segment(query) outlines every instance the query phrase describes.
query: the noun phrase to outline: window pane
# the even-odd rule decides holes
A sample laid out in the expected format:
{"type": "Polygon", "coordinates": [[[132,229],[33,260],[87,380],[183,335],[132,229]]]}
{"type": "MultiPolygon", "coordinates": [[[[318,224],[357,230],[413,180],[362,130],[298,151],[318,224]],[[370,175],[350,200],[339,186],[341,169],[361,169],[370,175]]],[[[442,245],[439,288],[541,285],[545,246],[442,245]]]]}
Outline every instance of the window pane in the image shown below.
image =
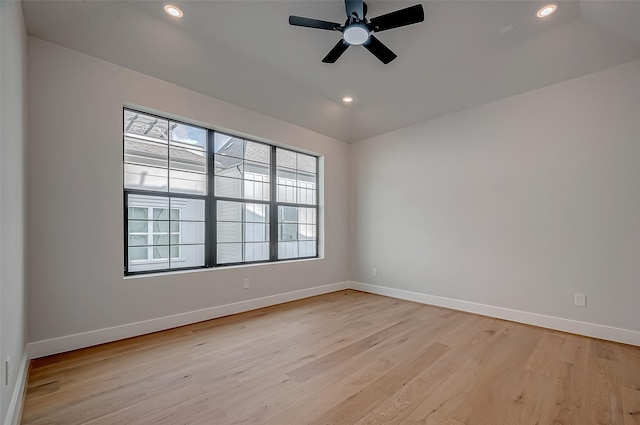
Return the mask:
{"type": "Polygon", "coordinates": [[[271,151],[270,146],[260,143],[250,141],[246,141],[245,152],[244,159],[254,161],[265,163],[270,163],[271,157],[270,159],[271,151]]]}
{"type": "Polygon", "coordinates": [[[278,241],[286,241],[297,240],[298,226],[297,224],[279,224],[278,229],[278,241]]]}
{"type": "Polygon", "coordinates": [[[243,242],[242,223],[228,222],[219,222],[217,228],[217,240],[219,243],[228,242],[243,242]]]}
{"type": "Polygon", "coordinates": [[[270,170],[269,165],[250,161],[244,161],[244,179],[251,180],[261,182],[270,182],[270,170]]]}
{"type": "Polygon", "coordinates": [[[167,208],[153,208],[153,213],[152,218],[155,220],[169,220],[169,209],[167,208]]]}
{"type": "Polygon", "coordinates": [[[129,246],[145,246],[149,244],[147,235],[131,235],[130,233],[129,238],[129,246]]]}
{"type": "Polygon", "coordinates": [[[207,172],[207,167],[206,152],[202,150],[198,151],[181,147],[170,146],[169,154],[170,168],[172,169],[189,172],[196,172],[206,174],[207,172]]]}
{"type": "Polygon", "coordinates": [[[298,241],[294,242],[278,242],[278,259],[297,258],[298,256],[298,241]]]}
{"type": "Polygon", "coordinates": [[[214,136],[214,146],[215,152],[213,153],[236,157],[237,158],[243,158],[244,146],[244,141],[245,140],[221,133],[216,132],[214,136]]]}
{"type": "Polygon", "coordinates": [[[296,188],[297,182],[296,177],[296,173],[290,170],[282,169],[278,168],[276,172],[277,176],[277,201],[284,202],[297,203],[297,197],[298,193],[296,188]]]}
{"type": "Polygon", "coordinates": [[[217,244],[217,263],[220,264],[238,263],[242,262],[242,250],[243,244],[239,243],[231,244],[223,244],[217,244]]]}
{"type": "Polygon", "coordinates": [[[315,174],[311,174],[302,172],[298,172],[297,175],[297,180],[296,185],[299,187],[304,188],[315,189],[316,184],[316,180],[317,178],[315,174]]]}
{"type": "Polygon", "coordinates": [[[277,168],[277,183],[283,185],[296,186],[297,179],[297,175],[295,171],[282,168],[277,168]]]}
{"type": "Polygon", "coordinates": [[[153,223],[152,221],[153,232],[156,233],[169,233],[169,228],[170,226],[169,221],[154,221],[153,223]]]}
{"type": "MultiPolygon", "coordinates": [[[[194,244],[205,244],[205,222],[181,222],[180,225],[179,241],[173,242],[171,243],[194,244]]],[[[173,237],[176,235],[172,235],[172,241],[174,240],[173,237]]]]}
{"type": "Polygon", "coordinates": [[[317,254],[316,242],[317,238],[317,229],[316,220],[317,209],[285,206],[278,206],[278,259],[285,259],[311,257],[315,257],[317,254]]]}
{"type": "Polygon", "coordinates": [[[301,171],[312,173],[316,173],[317,158],[313,156],[297,153],[297,164],[296,168],[301,171]]]}
{"type": "Polygon", "coordinates": [[[132,272],[134,271],[149,270],[167,268],[167,264],[161,263],[153,263],[153,248],[146,245],[157,244],[167,244],[169,236],[166,236],[167,240],[157,241],[153,231],[154,227],[160,226],[159,222],[168,227],[168,221],[153,221],[148,218],[168,218],[169,198],[165,197],[138,195],[129,194],[127,199],[129,219],[128,222],[128,231],[129,259],[128,270],[132,272]],[[150,260],[152,263],[147,264],[150,260]]]}
{"type": "Polygon", "coordinates": [[[237,263],[257,261],[264,261],[269,259],[269,205],[264,204],[224,201],[217,201],[217,225],[218,245],[217,249],[218,255],[217,264],[237,263]]]}
{"type": "Polygon", "coordinates": [[[145,221],[133,220],[129,220],[128,223],[128,229],[129,233],[147,233],[148,231],[148,223],[150,222],[145,221]]]}
{"type": "Polygon", "coordinates": [[[243,178],[244,171],[243,168],[243,160],[239,158],[230,157],[216,154],[214,158],[215,164],[215,175],[218,176],[238,178],[238,179],[243,178]]]}
{"type": "Polygon", "coordinates": [[[316,256],[316,241],[302,241],[300,242],[299,243],[299,256],[302,257],[312,257],[316,256]]]}
{"type": "Polygon", "coordinates": [[[192,148],[197,150],[206,151],[207,141],[207,134],[206,129],[181,123],[173,122],[170,123],[171,133],[171,144],[192,148]]]}
{"type": "Polygon", "coordinates": [[[234,198],[241,198],[242,196],[243,181],[242,180],[216,176],[215,181],[215,196],[234,198]]]}
{"type": "Polygon", "coordinates": [[[250,181],[244,180],[244,199],[263,200],[268,201],[270,198],[270,185],[267,183],[258,183],[254,181],[250,181]]]}
{"type": "Polygon", "coordinates": [[[285,149],[277,148],[276,151],[276,165],[279,167],[285,167],[291,169],[296,169],[296,153],[285,149]]]}
{"type": "Polygon", "coordinates": [[[166,192],[168,187],[168,170],[154,167],[144,166],[132,164],[125,164],[124,167],[125,172],[124,181],[125,188],[150,190],[166,192]]]}
{"type": "Polygon", "coordinates": [[[138,219],[147,220],[148,218],[148,209],[146,208],[133,207],[129,207],[129,216],[128,214],[129,219],[138,219]]]}
{"type": "Polygon", "coordinates": [[[279,207],[279,217],[281,221],[286,222],[294,222],[294,223],[298,221],[298,208],[296,207],[283,206],[279,207]]]}
{"type": "Polygon", "coordinates": [[[174,220],[179,220],[177,219],[192,221],[205,221],[205,201],[202,199],[193,199],[170,197],[171,213],[171,219],[174,220]]]}
{"type": "Polygon", "coordinates": [[[283,202],[296,203],[296,188],[291,186],[285,186],[277,185],[277,201],[283,202]]]}
{"type": "Polygon", "coordinates": [[[316,209],[314,208],[298,208],[298,221],[299,223],[310,224],[316,224],[316,209]]]}
{"type": "Polygon", "coordinates": [[[137,138],[125,136],[124,141],[124,159],[125,163],[137,164],[162,168],[167,168],[168,164],[168,146],[162,142],[157,141],[143,140],[137,138]]]}
{"type": "Polygon", "coordinates": [[[129,248],[129,261],[132,261],[147,260],[147,256],[148,250],[146,246],[144,247],[135,247],[129,248]]]}
{"type": "Polygon", "coordinates": [[[316,238],[316,226],[314,225],[305,225],[301,224],[299,225],[298,226],[298,239],[301,240],[315,240],[316,238]]]}
{"type": "Polygon", "coordinates": [[[243,218],[242,213],[243,203],[239,202],[221,201],[217,201],[217,221],[233,221],[240,222],[243,218]]]}
{"type": "Polygon", "coordinates": [[[170,261],[170,269],[176,269],[190,267],[200,267],[205,265],[205,244],[200,245],[186,245],[172,246],[171,249],[172,258],[170,261]]]}
{"type": "Polygon", "coordinates": [[[297,203],[303,204],[314,205],[316,204],[316,191],[314,190],[302,188],[297,188],[297,203]]]}
{"type": "Polygon", "coordinates": [[[245,221],[250,222],[269,223],[269,205],[263,204],[245,203],[245,221]]]}
{"type": "Polygon", "coordinates": [[[269,229],[268,225],[256,223],[245,223],[244,227],[245,235],[245,242],[261,242],[269,240],[269,229]]]}
{"type": "Polygon", "coordinates": [[[168,120],[137,112],[128,110],[124,110],[124,129],[125,135],[130,135],[140,138],[154,140],[166,143],[168,139],[168,120]]]}
{"type": "Polygon", "coordinates": [[[193,194],[206,195],[207,189],[207,177],[205,174],[186,172],[175,170],[169,170],[169,191],[174,192],[193,194]]]}
{"type": "Polygon", "coordinates": [[[276,174],[277,178],[276,185],[277,201],[284,202],[313,205],[317,204],[317,158],[313,156],[289,151],[277,148],[277,167],[276,174]]]}
{"type": "Polygon", "coordinates": [[[169,257],[169,246],[153,246],[152,248],[153,254],[153,258],[156,259],[168,259],[169,257]]]}
{"type": "Polygon", "coordinates": [[[140,271],[159,270],[171,268],[191,267],[204,265],[205,224],[205,201],[201,199],[191,199],[175,197],[166,197],[128,194],[129,214],[138,217],[151,218],[146,220],[129,220],[129,245],[138,248],[134,251],[130,250],[129,272],[140,271]],[[196,248],[186,248],[192,246],[196,248]]]}
{"type": "Polygon", "coordinates": [[[248,262],[255,261],[265,261],[269,259],[269,243],[245,243],[244,246],[244,261],[248,262]]]}

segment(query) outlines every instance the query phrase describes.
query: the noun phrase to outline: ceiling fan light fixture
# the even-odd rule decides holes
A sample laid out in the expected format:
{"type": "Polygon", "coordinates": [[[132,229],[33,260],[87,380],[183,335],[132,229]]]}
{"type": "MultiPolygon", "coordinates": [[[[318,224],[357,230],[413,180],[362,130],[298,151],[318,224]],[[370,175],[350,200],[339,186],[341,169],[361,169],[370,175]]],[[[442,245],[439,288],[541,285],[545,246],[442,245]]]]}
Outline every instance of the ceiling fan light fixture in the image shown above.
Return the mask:
{"type": "Polygon", "coordinates": [[[557,9],[557,5],[553,4],[549,4],[549,5],[544,6],[538,10],[537,15],[540,18],[545,18],[553,14],[557,9]]]}
{"type": "Polygon", "coordinates": [[[179,8],[175,6],[170,4],[166,4],[164,7],[164,11],[169,15],[175,18],[181,18],[183,17],[183,13],[179,8]]]}
{"type": "Polygon", "coordinates": [[[365,43],[369,40],[369,31],[366,25],[360,23],[356,23],[348,26],[344,29],[343,33],[343,37],[346,42],[350,45],[361,45],[365,43]]]}

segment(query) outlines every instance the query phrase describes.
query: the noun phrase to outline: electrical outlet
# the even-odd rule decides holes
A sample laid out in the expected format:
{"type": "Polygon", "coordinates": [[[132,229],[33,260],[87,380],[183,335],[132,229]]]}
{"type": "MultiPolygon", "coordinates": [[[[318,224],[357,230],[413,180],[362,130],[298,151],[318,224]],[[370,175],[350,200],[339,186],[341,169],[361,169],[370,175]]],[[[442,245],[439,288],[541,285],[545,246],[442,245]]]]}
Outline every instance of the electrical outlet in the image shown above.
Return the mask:
{"type": "Polygon", "coordinates": [[[10,364],[10,359],[8,356],[5,362],[5,386],[8,386],[9,382],[10,364]]]}
{"type": "Polygon", "coordinates": [[[377,270],[378,269],[374,268],[372,270],[372,275],[373,277],[377,277],[377,270]]]}
{"type": "Polygon", "coordinates": [[[586,295],[584,294],[575,294],[575,306],[580,307],[586,307],[586,295]]]}
{"type": "Polygon", "coordinates": [[[248,278],[244,278],[243,287],[245,289],[249,289],[250,287],[250,279],[248,278]]]}

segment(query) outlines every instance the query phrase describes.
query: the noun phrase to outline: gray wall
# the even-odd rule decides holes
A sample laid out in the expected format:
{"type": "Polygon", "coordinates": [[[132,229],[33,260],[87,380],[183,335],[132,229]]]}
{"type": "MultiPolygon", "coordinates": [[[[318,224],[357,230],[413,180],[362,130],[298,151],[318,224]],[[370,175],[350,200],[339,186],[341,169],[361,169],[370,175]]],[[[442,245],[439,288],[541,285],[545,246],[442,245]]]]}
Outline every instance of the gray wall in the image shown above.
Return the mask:
{"type": "Polygon", "coordinates": [[[350,146],[350,168],[352,280],[444,297],[640,331],[640,284],[640,60],[630,63],[366,140],[350,146]],[[587,293],[587,308],[574,307],[574,293],[587,293]],[[377,267],[377,277],[372,277],[372,268],[377,267]]]}
{"type": "Polygon", "coordinates": [[[26,36],[20,2],[0,1],[0,8],[0,263],[0,348],[2,369],[0,385],[0,422],[4,423],[12,396],[17,387],[17,379],[21,363],[25,354],[26,338],[26,327],[25,229],[25,147],[26,137],[25,113],[26,104],[25,87],[26,36]],[[4,361],[10,357],[9,385],[5,386],[4,361]]]}
{"type": "Polygon", "coordinates": [[[348,229],[347,166],[348,146],[342,142],[217,100],[131,70],[34,38],[29,38],[28,50],[29,114],[29,199],[30,341],[37,341],[170,315],[348,280],[348,229]],[[324,156],[324,224],[324,259],[156,276],[123,279],[122,105],[144,107],[218,129],[250,135],[324,156]],[[242,286],[244,277],[251,278],[251,288],[246,290],[242,286]]]}

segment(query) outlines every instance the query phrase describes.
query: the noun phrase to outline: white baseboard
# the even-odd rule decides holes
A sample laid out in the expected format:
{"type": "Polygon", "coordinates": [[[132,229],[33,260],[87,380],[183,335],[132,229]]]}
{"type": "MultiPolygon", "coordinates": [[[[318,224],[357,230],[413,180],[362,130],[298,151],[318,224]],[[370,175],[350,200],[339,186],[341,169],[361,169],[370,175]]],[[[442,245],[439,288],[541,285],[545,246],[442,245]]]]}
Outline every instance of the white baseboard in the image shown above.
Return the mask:
{"type": "Polygon", "coordinates": [[[357,282],[351,282],[349,288],[362,291],[406,300],[473,313],[546,328],[607,340],[633,345],[640,346],[640,332],[636,331],[551,316],[466,301],[442,297],[409,291],[357,282]]]}
{"type": "Polygon", "coordinates": [[[578,321],[488,305],[358,282],[346,281],[295,291],[169,316],[71,335],[29,343],[27,348],[29,358],[36,358],[164,330],[287,302],[346,289],[353,289],[376,294],[498,318],[596,338],[640,346],[640,332],[631,330],[578,321]]]}
{"type": "Polygon", "coordinates": [[[29,360],[28,351],[26,348],[23,354],[18,372],[16,383],[5,418],[4,425],[19,425],[25,391],[28,372],[29,360]]]}
{"type": "Polygon", "coordinates": [[[350,282],[340,282],[336,283],[254,299],[163,317],[112,327],[29,343],[28,348],[30,358],[36,358],[123,339],[186,325],[265,307],[328,293],[348,289],[350,282]]]}

